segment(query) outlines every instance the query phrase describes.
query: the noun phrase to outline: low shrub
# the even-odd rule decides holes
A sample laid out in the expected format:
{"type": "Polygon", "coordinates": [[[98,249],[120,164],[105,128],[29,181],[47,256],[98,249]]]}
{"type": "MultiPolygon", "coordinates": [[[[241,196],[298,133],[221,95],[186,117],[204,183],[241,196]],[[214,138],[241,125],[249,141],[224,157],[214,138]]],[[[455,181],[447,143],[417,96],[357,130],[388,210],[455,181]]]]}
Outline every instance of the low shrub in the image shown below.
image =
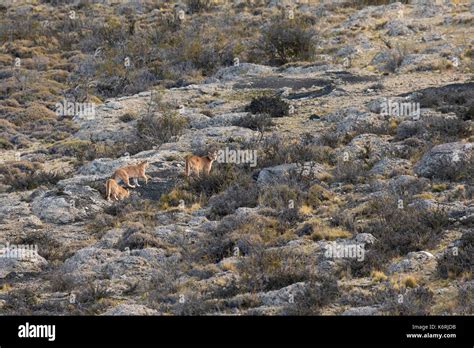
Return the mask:
{"type": "Polygon", "coordinates": [[[189,191],[197,195],[202,195],[202,199],[206,200],[212,196],[221,192],[228,188],[238,177],[238,173],[234,170],[232,165],[228,164],[223,164],[213,168],[209,175],[202,175],[199,177],[194,176],[189,179],[186,186],[184,188],[189,191]]]}
{"type": "Polygon", "coordinates": [[[3,180],[6,185],[9,185],[12,191],[23,191],[32,190],[40,186],[46,186],[50,187],[54,186],[58,182],[67,178],[68,176],[67,174],[56,172],[48,172],[40,170],[31,173],[17,175],[9,173],[4,174],[3,180]]]}
{"type": "Polygon", "coordinates": [[[361,160],[351,160],[349,161],[339,161],[336,166],[333,173],[335,182],[343,182],[347,183],[356,184],[364,182],[368,171],[369,167],[367,163],[361,160]]]}
{"type": "Polygon", "coordinates": [[[182,134],[188,123],[186,119],[175,112],[165,112],[164,114],[159,116],[153,115],[147,115],[137,121],[137,131],[139,136],[147,145],[150,148],[155,145],[160,145],[169,141],[182,134]]]}
{"type": "Polygon", "coordinates": [[[390,315],[394,315],[398,316],[402,315],[407,316],[407,315],[414,316],[429,315],[431,312],[431,307],[434,303],[433,300],[434,294],[429,288],[421,286],[411,289],[404,288],[401,290],[390,287],[386,290],[385,290],[383,295],[386,300],[384,305],[383,310],[390,315]]]}
{"type": "Polygon", "coordinates": [[[274,124],[271,118],[268,114],[261,114],[253,115],[249,114],[233,122],[233,125],[241,127],[248,128],[259,132],[262,138],[265,131],[271,128],[274,124]]]}
{"type": "Polygon", "coordinates": [[[458,286],[458,294],[456,299],[456,303],[459,313],[463,315],[471,315],[474,311],[474,284],[472,281],[458,286]]]}
{"type": "Polygon", "coordinates": [[[458,246],[454,249],[452,248],[443,254],[443,256],[438,260],[437,271],[438,275],[442,278],[455,278],[473,271],[472,268],[472,258],[474,254],[474,232],[465,232],[461,238],[458,246]]]}
{"type": "Polygon", "coordinates": [[[28,234],[15,242],[15,244],[24,245],[36,245],[38,248],[38,254],[43,257],[50,262],[56,260],[63,261],[70,256],[67,248],[66,248],[49,234],[44,231],[39,231],[37,232],[28,234]]]}
{"type": "Polygon", "coordinates": [[[123,122],[126,123],[133,121],[137,119],[137,115],[132,113],[126,113],[122,115],[121,115],[119,119],[123,122]]]}
{"type": "Polygon", "coordinates": [[[398,200],[393,197],[394,196],[376,200],[371,203],[372,214],[376,217],[374,218],[368,232],[373,234],[387,250],[391,250],[396,255],[404,255],[409,252],[423,250],[435,246],[445,228],[448,224],[448,216],[442,209],[424,209],[413,207],[408,207],[405,201],[404,206],[401,210],[398,206],[398,200]]]}
{"type": "Polygon", "coordinates": [[[258,203],[258,191],[256,183],[250,181],[245,183],[239,183],[233,184],[223,192],[213,197],[209,200],[209,204],[211,207],[210,215],[209,217],[213,219],[234,213],[237,208],[242,207],[256,207],[258,203]]]}
{"type": "Polygon", "coordinates": [[[239,273],[242,278],[242,283],[246,290],[251,292],[268,291],[279,289],[295,283],[307,280],[309,277],[309,270],[306,266],[306,261],[304,256],[293,253],[274,250],[267,250],[258,247],[253,249],[251,253],[239,265],[238,269],[239,273]]]}
{"type": "MultiPolygon", "coordinates": [[[[256,114],[267,114],[271,117],[280,117],[289,116],[289,104],[277,96],[260,96],[252,99],[251,103],[244,110],[256,114]]],[[[260,123],[263,122],[261,118],[260,123]]]]}
{"type": "Polygon", "coordinates": [[[179,206],[182,201],[186,205],[191,205],[197,202],[197,200],[194,194],[185,190],[181,188],[173,188],[172,190],[166,193],[161,195],[159,202],[161,209],[167,209],[171,207],[175,207],[179,206]]]}
{"type": "Polygon", "coordinates": [[[163,244],[160,239],[155,236],[150,230],[145,228],[143,224],[137,223],[127,223],[126,229],[119,241],[117,242],[116,247],[121,250],[128,248],[131,250],[134,249],[142,249],[150,247],[159,248],[163,246],[163,244]]]}
{"type": "Polygon", "coordinates": [[[449,224],[448,216],[442,209],[436,209],[428,210],[415,207],[408,207],[408,202],[405,201],[403,209],[398,208],[398,199],[393,196],[379,198],[369,203],[368,210],[364,212],[365,218],[371,217],[367,224],[363,227],[362,232],[371,233],[376,237],[376,241],[366,251],[363,262],[353,261],[349,263],[350,272],[354,276],[368,276],[372,270],[376,270],[383,271],[385,267],[392,258],[404,255],[410,252],[424,250],[435,247],[439,241],[445,229],[449,224]]]}
{"type": "Polygon", "coordinates": [[[335,277],[323,276],[316,277],[312,276],[310,280],[305,285],[303,292],[294,296],[294,303],[290,303],[284,307],[284,314],[289,315],[304,316],[317,315],[321,314],[322,308],[335,302],[340,295],[340,291],[335,277]]]}
{"type": "Polygon", "coordinates": [[[273,21],[262,29],[262,33],[259,44],[261,49],[271,65],[282,65],[292,61],[301,61],[310,60],[313,54],[313,40],[316,34],[306,22],[294,19],[278,19],[273,21]]]}
{"type": "Polygon", "coordinates": [[[270,207],[276,209],[281,210],[298,207],[302,201],[302,194],[300,190],[296,187],[285,184],[276,184],[266,188],[262,190],[259,196],[259,203],[264,206],[270,207]],[[291,203],[293,207],[290,206],[291,203]]]}
{"type": "Polygon", "coordinates": [[[186,0],[185,2],[188,10],[192,13],[199,13],[207,11],[211,8],[212,1],[210,0],[186,0]]]}
{"type": "Polygon", "coordinates": [[[303,164],[307,162],[312,162],[334,164],[334,152],[330,147],[322,146],[312,143],[309,135],[303,135],[302,140],[297,142],[293,142],[283,138],[278,133],[273,133],[269,136],[264,138],[259,149],[258,166],[260,168],[265,168],[287,163],[296,163],[303,164]]]}
{"type": "Polygon", "coordinates": [[[179,283],[178,279],[183,273],[178,262],[170,258],[171,259],[164,260],[163,266],[154,270],[151,279],[147,285],[148,291],[148,300],[152,307],[161,308],[165,304],[173,303],[172,293],[173,295],[178,289],[179,283]]]}
{"type": "Polygon", "coordinates": [[[17,290],[9,292],[6,296],[4,305],[3,309],[6,313],[10,313],[13,315],[31,315],[34,310],[38,308],[39,299],[36,292],[28,288],[22,288],[17,290]]]}

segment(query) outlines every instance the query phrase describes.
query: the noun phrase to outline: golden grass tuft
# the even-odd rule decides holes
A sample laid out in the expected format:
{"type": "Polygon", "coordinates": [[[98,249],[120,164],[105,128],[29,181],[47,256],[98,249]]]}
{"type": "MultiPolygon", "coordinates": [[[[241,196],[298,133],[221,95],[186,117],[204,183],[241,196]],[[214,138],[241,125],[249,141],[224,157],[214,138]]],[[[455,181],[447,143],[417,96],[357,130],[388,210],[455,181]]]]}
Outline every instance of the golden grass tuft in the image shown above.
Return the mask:
{"type": "Polygon", "coordinates": [[[371,277],[373,281],[377,282],[381,282],[387,280],[388,278],[385,274],[385,273],[381,271],[377,271],[375,270],[371,272],[370,277],[371,277]]]}
{"type": "Polygon", "coordinates": [[[314,233],[310,235],[313,240],[320,240],[322,239],[331,241],[340,238],[348,238],[352,236],[350,232],[346,230],[339,228],[328,227],[328,228],[313,232],[314,233]]]}
{"type": "Polygon", "coordinates": [[[416,278],[412,275],[405,275],[401,277],[397,275],[393,275],[390,279],[390,283],[393,287],[394,289],[407,288],[414,288],[417,286],[417,282],[416,278]]]}

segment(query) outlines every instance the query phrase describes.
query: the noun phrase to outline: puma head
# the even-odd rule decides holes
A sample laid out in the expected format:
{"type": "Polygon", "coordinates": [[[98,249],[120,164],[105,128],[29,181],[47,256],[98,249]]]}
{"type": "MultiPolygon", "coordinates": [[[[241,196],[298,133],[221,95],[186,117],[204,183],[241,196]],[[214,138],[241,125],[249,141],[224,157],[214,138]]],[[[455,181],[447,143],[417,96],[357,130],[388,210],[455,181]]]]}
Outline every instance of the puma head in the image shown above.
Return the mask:
{"type": "Polygon", "coordinates": [[[213,150],[208,153],[208,158],[213,161],[217,160],[218,155],[218,151],[217,150],[213,150]]]}

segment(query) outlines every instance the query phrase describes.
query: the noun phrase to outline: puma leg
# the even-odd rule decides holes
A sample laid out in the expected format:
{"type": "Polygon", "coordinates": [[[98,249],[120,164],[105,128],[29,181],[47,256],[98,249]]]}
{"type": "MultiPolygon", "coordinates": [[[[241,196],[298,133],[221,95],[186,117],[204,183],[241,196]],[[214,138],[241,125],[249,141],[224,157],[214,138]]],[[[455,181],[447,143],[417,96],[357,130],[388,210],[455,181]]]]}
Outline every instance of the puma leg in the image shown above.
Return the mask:
{"type": "Polygon", "coordinates": [[[129,181],[129,177],[128,176],[123,179],[125,180],[123,180],[127,187],[131,188],[135,188],[137,186],[132,186],[129,181]]]}

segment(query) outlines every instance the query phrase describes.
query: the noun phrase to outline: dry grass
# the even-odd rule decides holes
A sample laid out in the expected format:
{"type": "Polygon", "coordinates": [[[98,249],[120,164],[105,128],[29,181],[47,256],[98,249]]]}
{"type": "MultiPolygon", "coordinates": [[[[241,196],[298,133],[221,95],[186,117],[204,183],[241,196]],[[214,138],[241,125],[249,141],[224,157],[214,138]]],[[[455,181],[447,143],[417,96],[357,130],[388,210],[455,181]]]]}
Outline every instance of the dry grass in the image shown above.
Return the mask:
{"type": "Polygon", "coordinates": [[[370,277],[371,277],[373,281],[378,282],[382,282],[388,279],[384,272],[375,270],[371,272],[370,277]]]}

